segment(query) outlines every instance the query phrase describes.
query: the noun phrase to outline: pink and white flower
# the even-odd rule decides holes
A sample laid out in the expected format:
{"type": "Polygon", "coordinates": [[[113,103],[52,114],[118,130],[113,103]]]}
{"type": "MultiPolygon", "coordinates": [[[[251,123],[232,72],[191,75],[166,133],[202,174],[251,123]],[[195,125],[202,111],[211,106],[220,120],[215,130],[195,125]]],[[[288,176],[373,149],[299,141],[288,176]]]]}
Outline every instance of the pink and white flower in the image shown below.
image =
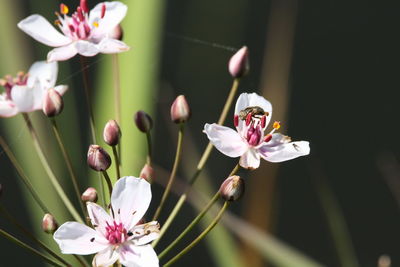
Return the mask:
{"type": "Polygon", "coordinates": [[[60,226],[53,236],[55,240],[64,254],[72,254],[85,255],[97,253],[93,260],[93,266],[96,267],[113,265],[118,259],[123,266],[138,267],[150,267],[159,266],[158,258],[150,242],[159,237],[159,227],[158,223],[154,221],[143,224],[138,224],[148,209],[151,199],[151,191],[150,184],[143,179],[130,176],[119,179],[116,183],[113,190],[111,198],[111,216],[100,206],[91,202],[87,202],[87,207],[89,216],[94,229],[80,223],[74,222],[67,222],[60,226]]]}
{"type": "Polygon", "coordinates": [[[234,124],[237,131],[227,127],[216,124],[205,124],[204,131],[210,140],[217,149],[224,154],[230,157],[240,157],[239,163],[243,168],[254,169],[259,167],[261,158],[271,162],[280,162],[285,161],[309,154],[310,150],[308,141],[291,142],[290,137],[275,132],[280,126],[279,122],[275,122],[272,130],[269,134],[265,135],[265,131],[271,118],[272,112],[272,106],[270,102],[255,93],[242,93],[239,97],[236,103],[234,117],[234,124]]]}
{"type": "Polygon", "coordinates": [[[113,38],[113,31],[119,24],[125,16],[127,11],[127,5],[117,1],[99,3],[89,12],[87,5],[87,0],[81,0],[77,10],[70,16],[68,16],[69,8],[64,4],[60,4],[60,13],[57,12],[58,19],[56,23],[62,33],[58,31],[41,15],[35,14],[28,17],[18,23],[19,28],[36,40],[44,44],[55,48],[48,53],[47,59],[49,62],[66,60],[78,54],[89,57],[101,53],[111,54],[118,53],[129,50],[129,47],[123,42],[113,38]]]}
{"type": "Polygon", "coordinates": [[[0,86],[5,87],[5,92],[0,94],[0,117],[11,117],[21,112],[29,112],[42,109],[43,101],[45,93],[48,89],[53,88],[60,94],[63,95],[68,88],[66,85],[55,86],[58,73],[58,66],[57,62],[47,63],[44,61],[37,61],[31,67],[26,75],[22,72],[18,73],[16,77],[12,77],[8,75],[3,79],[0,79],[0,86]]]}

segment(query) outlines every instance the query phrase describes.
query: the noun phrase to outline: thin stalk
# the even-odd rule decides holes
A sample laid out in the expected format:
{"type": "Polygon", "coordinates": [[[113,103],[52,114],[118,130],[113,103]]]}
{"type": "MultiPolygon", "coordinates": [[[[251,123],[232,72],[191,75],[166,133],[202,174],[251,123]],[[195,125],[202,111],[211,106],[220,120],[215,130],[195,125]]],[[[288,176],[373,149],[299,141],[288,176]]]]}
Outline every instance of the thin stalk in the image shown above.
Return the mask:
{"type": "Polygon", "coordinates": [[[115,163],[116,175],[117,175],[116,179],[117,181],[120,177],[121,179],[120,168],[120,161],[118,152],[116,146],[112,146],[112,149],[115,163]]]}
{"type": "Polygon", "coordinates": [[[147,132],[146,133],[147,144],[148,150],[148,154],[146,159],[146,163],[149,165],[151,165],[152,151],[152,146],[151,135],[149,131],[147,132]]]}
{"type": "Polygon", "coordinates": [[[33,186],[30,182],[28,176],[26,175],[18,161],[5,141],[1,135],[0,138],[0,145],[3,149],[18,173],[23,182],[31,194],[34,199],[37,203],[43,212],[44,213],[50,213],[49,210],[44,203],[40,198],[38,194],[33,187],[33,186]]]}
{"type": "Polygon", "coordinates": [[[193,229],[193,228],[204,216],[213,205],[220,197],[220,192],[218,191],[203,209],[198,215],[185,229],[171,244],[158,255],[158,258],[161,259],[172,249],[176,246],[176,245],[187,233],[193,229]]]}
{"type": "Polygon", "coordinates": [[[184,255],[201,241],[217,224],[221,218],[226,209],[229,207],[230,202],[226,201],[225,202],[223,206],[217,215],[211,223],[201,234],[179,253],[165,264],[162,266],[166,267],[170,266],[174,263],[184,255]]]}
{"type": "Polygon", "coordinates": [[[112,54],[112,65],[113,71],[114,91],[114,103],[115,113],[116,119],[119,124],[121,123],[121,95],[120,78],[119,61],[118,54],[112,54]]]}
{"type": "Polygon", "coordinates": [[[44,154],[42,147],[40,145],[37,134],[28,115],[26,113],[22,113],[27,126],[33,142],[35,148],[43,167],[48,175],[49,179],[56,191],[59,196],[64,203],[64,204],[75,220],[81,223],[84,223],[79,214],[74,207],[62,188],[57,179],[55,175],[51,169],[47,159],[44,154]]]}
{"type": "Polygon", "coordinates": [[[8,233],[2,229],[0,229],[0,235],[1,235],[10,241],[29,251],[33,254],[37,255],[50,264],[54,266],[61,267],[63,267],[63,265],[61,265],[57,262],[56,262],[52,259],[46,255],[28,245],[15,237],[8,233]]]}
{"type": "Polygon", "coordinates": [[[79,188],[78,181],[75,173],[73,167],[71,159],[68,154],[66,150],[65,146],[63,142],[55,119],[51,119],[52,127],[55,136],[57,140],[59,146],[62,153],[69,173],[74,189],[77,198],[84,217],[87,217],[86,209],[84,207],[83,203],[81,199],[81,194],[79,188]]]}
{"type": "Polygon", "coordinates": [[[180,127],[179,129],[177,146],[175,158],[172,170],[166,187],[162,197],[159,205],[154,215],[152,220],[154,221],[158,218],[167,198],[174,180],[175,178],[181,157],[182,151],[182,144],[184,133],[184,123],[180,123],[180,127]]]}
{"type": "MultiPolygon", "coordinates": [[[[211,153],[213,146],[210,141],[207,146],[202,155],[195,172],[189,180],[189,187],[185,191],[180,197],[175,205],[174,209],[170,214],[163,226],[160,233],[160,237],[156,240],[159,240],[166,231],[179,212],[185,202],[191,186],[193,185],[202,171],[211,153]]],[[[218,120],[218,124],[223,125],[226,119],[229,110],[232,105],[235,96],[239,85],[240,79],[235,78],[224,106],[222,111],[218,120]]]]}
{"type": "MultiPolygon", "coordinates": [[[[160,241],[169,227],[172,223],[173,219],[175,218],[186,199],[190,190],[190,187],[187,187],[187,188],[183,194],[182,194],[174,208],[165,222],[162,227],[159,234],[159,238],[153,241],[152,246],[155,247],[160,241]]],[[[228,176],[228,177],[236,174],[239,169],[240,169],[240,165],[238,164],[237,164],[228,176]]]]}
{"type": "MultiPolygon", "coordinates": [[[[66,266],[72,266],[71,264],[66,261],[58,255],[53,251],[45,244],[34,236],[34,235],[21,224],[0,204],[0,211],[4,216],[7,220],[9,220],[11,224],[15,225],[18,229],[28,237],[42,248],[45,250],[56,259],[62,263],[66,266]]],[[[85,267],[84,264],[83,267],[85,267]]]]}
{"type": "Polygon", "coordinates": [[[112,191],[113,189],[111,180],[107,172],[108,171],[102,171],[104,177],[108,187],[110,196],[111,198],[112,191]]]}

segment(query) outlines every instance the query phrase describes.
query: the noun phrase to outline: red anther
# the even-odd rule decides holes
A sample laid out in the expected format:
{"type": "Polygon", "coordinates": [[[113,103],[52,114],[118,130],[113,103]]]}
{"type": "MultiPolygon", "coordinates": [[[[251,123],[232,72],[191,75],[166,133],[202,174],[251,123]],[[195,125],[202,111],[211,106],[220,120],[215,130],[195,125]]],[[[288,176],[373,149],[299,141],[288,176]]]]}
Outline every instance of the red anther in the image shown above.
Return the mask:
{"type": "Polygon", "coordinates": [[[272,138],[272,136],[273,135],[269,134],[265,136],[264,141],[265,142],[269,142],[272,138]]]}
{"type": "Polygon", "coordinates": [[[72,33],[75,32],[75,27],[71,24],[68,25],[68,26],[70,30],[72,33]]]}
{"type": "Polygon", "coordinates": [[[91,30],[87,23],[85,23],[84,26],[84,28],[86,36],[89,36],[91,30]]]}
{"type": "Polygon", "coordinates": [[[105,15],[106,10],[106,6],[103,2],[101,12],[101,19],[103,19],[105,15]]]}
{"type": "Polygon", "coordinates": [[[238,115],[234,115],[234,126],[237,127],[238,127],[239,121],[239,116],[238,115]]]}
{"type": "Polygon", "coordinates": [[[81,7],[83,12],[88,13],[89,11],[87,4],[87,0],[80,0],[80,7],[81,7]]]}
{"type": "Polygon", "coordinates": [[[250,112],[246,117],[246,126],[250,125],[252,119],[252,115],[250,112]]]}
{"type": "Polygon", "coordinates": [[[82,10],[82,8],[80,7],[77,8],[77,13],[79,20],[79,21],[83,22],[84,20],[84,16],[82,10]]]}
{"type": "Polygon", "coordinates": [[[61,3],[60,6],[60,13],[64,15],[68,14],[69,10],[68,6],[64,5],[66,4],[61,3]]]}
{"type": "Polygon", "coordinates": [[[265,128],[266,124],[266,117],[264,114],[261,119],[261,128],[265,128]]]}

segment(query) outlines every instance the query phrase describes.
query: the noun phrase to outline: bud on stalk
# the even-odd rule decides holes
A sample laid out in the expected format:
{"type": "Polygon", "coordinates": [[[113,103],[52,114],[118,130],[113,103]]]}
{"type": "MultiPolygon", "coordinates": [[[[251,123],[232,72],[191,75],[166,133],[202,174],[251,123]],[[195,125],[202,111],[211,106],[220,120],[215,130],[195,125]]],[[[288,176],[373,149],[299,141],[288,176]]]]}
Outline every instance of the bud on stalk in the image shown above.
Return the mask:
{"type": "Polygon", "coordinates": [[[235,78],[240,78],[244,76],[248,73],[249,69],[249,68],[248,47],[244,46],[232,56],[229,62],[229,71],[232,77],[235,78]]]}
{"type": "Polygon", "coordinates": [[[136,112],[135,116],[134,117],[134,121],[137,127],[141,132],[145,133],[149,132],[152,128],[153,124],[151,117],[145,112],[140,110],[141,111],[136,112]]]}
{"type": "Polygon", "coordinates": [[[190,118],[191,114],[190,108],[184,95],[179,95],[172,104],[170,114],[171,112],[171,120],[176,123],[181,123],[185,122],[190,118]]]}
{"type": "Polygon", "coordinates": [[[118,123],[114,120],[109,120],[105,126],[104,128],[103,135],[104,142],[111,146],[116,146],[119,142],[121,135],[120,127],[119,127],[118,123]]]}
{"type": "Polygon", "coordinates": [[[237,200],[244,194],[245,188],[244,180],[238,176],[234,175],[227,178],[222,184],[219,190],[220,193],[223,198],[227,201],[235,201],[237,200]]]}
{"type": "Polygon", "coordinates": [[[104,171],[108,169],[110,167],[111,163],[111,158],[110,156],[104,149],[97,145],[90,145],[88,150],[87,159],[87,163],[93,170],[98,171],[104,171]]]}
{"type": "Polygon", "coordinates": [[[58,225],[55,219],[52,214],[46,213],[43,218],[42,224],[42,228],[44,232],[51,234],[52,234],[57,230],[58,226],[58,225]]]}
{"type": "Polygon", "coordinates": [[[98,199],[98,197],[96,189],[92,187],[90,187],[86,189],[81,196],[81,200],[84,202],[92,202],[96,203],[98,199]]]}
{"type": "Polygon", "coordinates": [[[152,182],[154,177],[154,171],[152,167],[148,164],[145,164],[140,173],[139,177],[144,179],[149,182],[152,182]]]}
{"type": "Polygon", "coordinates": [[[52,117],[56,116],[62,112],[63,108],[63,100],[61,95],[55,90],[51,88],[46,91],[43,100],[43,104],[42,108],[44,113],[47,117],[52,117]]]}

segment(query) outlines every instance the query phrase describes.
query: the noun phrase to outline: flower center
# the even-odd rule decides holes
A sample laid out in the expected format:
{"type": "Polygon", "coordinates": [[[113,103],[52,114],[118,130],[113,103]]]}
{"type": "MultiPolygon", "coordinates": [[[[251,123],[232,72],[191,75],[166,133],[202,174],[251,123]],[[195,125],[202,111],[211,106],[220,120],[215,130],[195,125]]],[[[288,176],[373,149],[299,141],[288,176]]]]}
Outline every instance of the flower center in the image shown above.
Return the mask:
{"type": "Polygon", "coordinates": [[[18,72],[16,77],[12,77],[11,75],[7,75],[2,79],[0,79],[0,86],[4,87],[5,89],[5,99],[7,100],[11,100],[11,91],[14,85],[25,85],[27,84],[28,76],[30,75],[23,73],[25,72],[19,71],[21,72],[18,72]]]}
{"type": "Polygon", "coordinates": [[[106,234],[106,238],[109,242],[109,243],[114,245],[124,243],[128,236],[127,232],[122,223],[117,224],[115,220],[111,226],[107,221],[106,234]]]}

